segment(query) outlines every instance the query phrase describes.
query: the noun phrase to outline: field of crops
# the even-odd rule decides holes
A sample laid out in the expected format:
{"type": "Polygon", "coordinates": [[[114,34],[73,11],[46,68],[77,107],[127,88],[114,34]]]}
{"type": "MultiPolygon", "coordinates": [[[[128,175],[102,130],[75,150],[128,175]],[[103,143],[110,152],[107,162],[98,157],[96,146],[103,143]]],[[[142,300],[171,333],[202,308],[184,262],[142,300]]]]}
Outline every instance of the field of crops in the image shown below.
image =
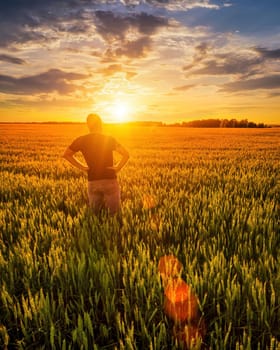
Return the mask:
{"type": "Polygon", "coordinates": [[[181,348],[172,333],[173,322],[165,315],[163,308],[163,289],[157,267],[160,256],[174,254],[183,264],[183,278],[194,290],[200,301],[199,306],[207,325],[205,349],[280,349],[280,129],[200,129],[165,127],[113,126],[106,130],[130,151],[130,160],[119,175],[122,192],[122,218],[94,217],[87,206],[86,175],[71,167],[61,156],[66,147],[74,137],[87,132],[84,125],[63,125],[1,124],[0,129],[0,277],[0,349],[122,349],[165,350],[181,348]]]}

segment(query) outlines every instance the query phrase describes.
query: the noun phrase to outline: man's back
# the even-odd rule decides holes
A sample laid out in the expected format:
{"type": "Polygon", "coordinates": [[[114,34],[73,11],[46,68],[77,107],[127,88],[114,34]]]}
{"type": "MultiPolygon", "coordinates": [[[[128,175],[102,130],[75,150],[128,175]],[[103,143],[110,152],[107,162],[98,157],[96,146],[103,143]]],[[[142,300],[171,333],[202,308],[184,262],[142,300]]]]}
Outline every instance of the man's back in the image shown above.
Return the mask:
{"type": "Polygon", "coordinates": [[[69,148],[75,152],[81,151],[89,168],[88,175],[88,180],[90,181],[104,179],[113,179],[117,177],[114,170],[107,168],[113,166],[113,151],[116,147],[116,141],[112,137],[104,135],[100,133],[91,133],[80,137],[73,141],[69,148]]]}

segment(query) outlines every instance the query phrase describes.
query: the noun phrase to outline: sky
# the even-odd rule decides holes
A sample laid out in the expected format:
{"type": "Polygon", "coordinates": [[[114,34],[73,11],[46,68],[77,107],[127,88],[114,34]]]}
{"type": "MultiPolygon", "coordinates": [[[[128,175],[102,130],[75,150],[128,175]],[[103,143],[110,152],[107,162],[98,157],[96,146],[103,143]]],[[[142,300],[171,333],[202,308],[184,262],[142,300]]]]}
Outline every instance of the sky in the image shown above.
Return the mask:
{"type": "Polygon", "coordinates": [[[105,122],[138,121],[157,121],[172,123],[201,119],[247,119],[251,121],[272,124],[280,123],[280,19],[280,0],[82,0],[10,0],[0,2],[0,121],[34,122],[55,121],[83,121],[90,112],[98,113],[105,122]]]}

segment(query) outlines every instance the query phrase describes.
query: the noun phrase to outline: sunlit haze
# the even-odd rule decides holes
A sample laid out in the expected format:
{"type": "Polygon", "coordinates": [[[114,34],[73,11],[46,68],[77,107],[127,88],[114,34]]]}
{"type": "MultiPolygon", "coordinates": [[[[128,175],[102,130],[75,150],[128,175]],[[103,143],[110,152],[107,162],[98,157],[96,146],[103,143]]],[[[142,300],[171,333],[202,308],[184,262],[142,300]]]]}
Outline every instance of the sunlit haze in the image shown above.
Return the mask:
{"type": "Polygon", "coordinates": [[[113,107],[113,111],[112,116],[113,120],[115,120],[121,122],[127,121],[129,114],[129,110],[128,106],[125,102],[119,101],[115,101],[113,107]]]}
{"type": "Polygon", "coordinates": [[[0,121],[84,121],[88,113],[95,112],[101,115],[105,122],[148,121],[159,121],[171,123],[210,118],[229,119],[233,118],[273,124],[280,123],[279,109],[280,101],[280,27],[279,20],[280,4],[279,0],[261,1],[241,0],[206,0],[202,1],[186,0],[135,0],[41,1],[21,1],[11,0],[0,3],[0,121]]]}

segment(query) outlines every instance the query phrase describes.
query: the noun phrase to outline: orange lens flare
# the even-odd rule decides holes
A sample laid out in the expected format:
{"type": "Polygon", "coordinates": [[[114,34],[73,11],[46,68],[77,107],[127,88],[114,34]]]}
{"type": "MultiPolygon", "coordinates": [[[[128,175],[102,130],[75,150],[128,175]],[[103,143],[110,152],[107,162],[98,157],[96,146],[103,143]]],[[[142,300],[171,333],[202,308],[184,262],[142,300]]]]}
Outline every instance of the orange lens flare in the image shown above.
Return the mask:
{"type": "Polygon", "coordinates": [[[166,255],[161,257],[158,264],[158,272],[160,273],[164,289],[164,304],[163,306],[165,314],[174,322],[173,333],[174,336],[179,343],[181,348],[185,350],[196,349],[200,349],[203,344],[203,340],[206,334],[206,327],[204,319],[201,315],[199,308],[199,302],[197,297],[188,284],[180,277],[183,267],[182,263],[173,255],[166,255]]]}
{"type": "Polygon", "coordinates": [[[164,311],[170,318],[176,322],[180,323],[193,320],[198,318],[199,316],[198,300],[196,296],[192,291],[190,287],[182,279],[178,278],[169,281],[164,291],[164,311]]]}
{"type": "Polygon", "coordinates": [[[182,263],[174,256],[172,255],[164,255],[166,256],[161,257],[159,261],[158,268],[159,273],[164,276],[171,277],[176,277],[182,273],[183,267],[182,263]]]}

